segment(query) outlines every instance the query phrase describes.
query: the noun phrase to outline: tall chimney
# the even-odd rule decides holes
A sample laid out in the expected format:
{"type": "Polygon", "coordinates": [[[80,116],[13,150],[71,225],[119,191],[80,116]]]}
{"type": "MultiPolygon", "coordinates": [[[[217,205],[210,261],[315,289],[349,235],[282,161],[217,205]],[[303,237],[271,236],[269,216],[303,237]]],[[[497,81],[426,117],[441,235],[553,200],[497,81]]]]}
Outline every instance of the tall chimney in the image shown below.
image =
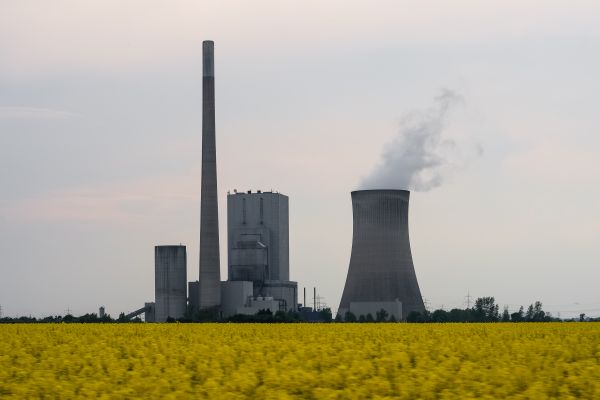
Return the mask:
{"type": "Polygon", "coordinates": [[[218,222],[217,180],[216,163],[215,126],[215,94],[214,71],[214,41],[203,41],[203,107],[202,130],[202,163],[201,184],[200,237],[199,280],[199,307],[202,309],[220,305],[221,300],[220,287],[219,229],[218,222]]]}

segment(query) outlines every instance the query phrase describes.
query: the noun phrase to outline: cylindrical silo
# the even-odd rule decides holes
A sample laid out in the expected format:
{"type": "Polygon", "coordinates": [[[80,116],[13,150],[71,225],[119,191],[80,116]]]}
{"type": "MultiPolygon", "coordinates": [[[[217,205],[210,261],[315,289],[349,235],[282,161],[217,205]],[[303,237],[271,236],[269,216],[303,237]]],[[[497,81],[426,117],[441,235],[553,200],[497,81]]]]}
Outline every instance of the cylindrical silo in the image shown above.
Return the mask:
{"type": "Polygon", "coordinates": [[[353,210],[353,236],[351,256],[346,282],[338,312],[344,317],[345,311],[366,310],[373,315],[382,308],[388,311],[401,306],[401,316],[395,314],[395,317],[405,319],[411,311],[424,312],[424,306],[417,280],[411,254],[408,227],[408,212],[410,192],[405,190],[359,190],[351,193],[353,210]]]}
{"type": "Polygon", "coordinates": [[[156,322],[164,322],[170,317],[177,319],[183,317],[186,311],[187,289],[187,283],[186,274],[187,264],[186,247],[181,245],[172,245],[170,246],[155,246],[155,318],[156,322]]]}

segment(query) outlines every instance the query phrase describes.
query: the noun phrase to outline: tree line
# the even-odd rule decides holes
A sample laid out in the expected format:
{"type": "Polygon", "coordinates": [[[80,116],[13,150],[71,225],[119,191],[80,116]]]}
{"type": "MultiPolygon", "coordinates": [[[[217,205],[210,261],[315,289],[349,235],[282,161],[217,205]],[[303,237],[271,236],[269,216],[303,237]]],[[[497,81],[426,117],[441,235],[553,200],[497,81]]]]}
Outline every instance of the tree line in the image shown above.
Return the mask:
{"type": "Polygon", "coordinates": [[[495,297],[482,297],[477,299],[472,308],[461,309],[455,308],[448,311],[442,309],[438,309],[431,312],[425,310],[423,313],[415,312],[411,312],[407,317],[407,322],[435,322],[439,323],[448,322],[543,322],[562,321],[561,319],[553,317],[550,313],[544,311],[542,303],[538,301],[530,305],[525,311],[522,305],[517,312],[510,313],[506,306],[501,313],[499,310],[499,306],[495,301],[495,297]]]}
{"type": "MultiPolygon", "coordinates": [[[[540,301],[530,304],[526,310],[521,306],[518,311],[510,313],[507,307],[503,308],[502,313],[494,297],[482,297],[477,299],[472,307],[463,309],[455,308],[448,311],[442,309],[420,312],[412,311],[406,318],[407,323],[438,323],[455,322],[464,323],[487,322],[544,322],[561,321],[600,322],[600,318],[586,318],[584,314],[580,314],[579,318],[563,319],[557,318],[543,310],[543,306],[540,301]]],[[[198,311],[188,310],[183,318],[175,319],[170,317],[167,322],[193,323],[206,322],[263,323],[333,322],[341,323],[382,322],[399,322],[394,315],[389,315],[387,311],[382,309],[374,314],[369,314],[357,316],[350,312],[346,312],[343,316],[339,314],[333,318],[331,309],[327,308],[321,310],[307,312],[281,311],[261,310],[253,315],[238,314],[224,319],[217,308],[212,308],[198,311]]],[[[89,313],[78,317],[68,314],[64,316],[52,316],[40,318],[22,316],[14,318],[8,317],[0,318],[0,323],[129,323],[143,322],[140,318],[127,319],[124,313],[120,314],[118,318],[114,319],[108,314],[101,317],[94,313],[89,313]]]]}
{"type": "MultiPolygon", "coordinates": [[[[181,318],[176,318],[169,317],[166,322],[171,323],[179,322],[180,323],[224,322],[245,323],[284,323],[307,322],[332,322],[332,314],[331,309],[327,308],[308,314],[309,313],[279,311],[273,312],[268,309],[259,311],[253,315],[238,314],[225,318],[221,316],[217,308],[210,308],[205,310],[193,311],[189,311],[181,318]]],[[[106,314],[102,317],[98,317],[97,313],[89,313],[78,317],[68,314],[64,316],[51,316],[40,318],[28,316],[14,317],[16,318],[6,317],[0,318],[0,323],[139,323],[143,322],[140,317],[129,319],[126,318],[125,313],[121,313],[118,318],[114,319],[110,315],[106,314]]]]}
{"type": "MultiPolygon", "coordinates": [[[[472,308],[471,306],[464,309],[456,308],[447,311],[443,309],[437,309],[433,311],[426,310],[422,312],[413,311],[406,316],[406,322],[411,323],[444,323],[448,322],[463,323],[488,322],[553,322],[564,321],[571,322],[575,321],[586,322],[600,322],[600,318],[585,318],[585,314],[580,314],[579,318],[563,319],[553,317],[550,313],[543,310],[543,306],[541,302],[537,301],[529,306],[526,311],[522,305],[517,312],[510,313],[508,307],[504,307],[501,313],[499,305],[495,301],[495,297],[483,297],[477,298],[472,308]]],[[[338,315],[335,320],[337,322],[397,322],[393,315],[388,317],[387,312],[382,309],[374,315],[370,314],[357,316],[350,312],[346,312],[344,316],[338,315]]]]}
{"type": "Polygon", "coordinates": [[[110,315],[106,314],[100,318],[96,313],[88,313],[80,316],[76,316],[69,314],[62,316],[59,315],[55,316],[50,316],[39,318],[28,316],[24,316],[12,318],[8,317],[0,318],[0,323],[113,323],[136,322],[142,322],[141,318],[130,319],[126,319],[124,313],[121,313],[119,317],[114,320],[110,315]]]}

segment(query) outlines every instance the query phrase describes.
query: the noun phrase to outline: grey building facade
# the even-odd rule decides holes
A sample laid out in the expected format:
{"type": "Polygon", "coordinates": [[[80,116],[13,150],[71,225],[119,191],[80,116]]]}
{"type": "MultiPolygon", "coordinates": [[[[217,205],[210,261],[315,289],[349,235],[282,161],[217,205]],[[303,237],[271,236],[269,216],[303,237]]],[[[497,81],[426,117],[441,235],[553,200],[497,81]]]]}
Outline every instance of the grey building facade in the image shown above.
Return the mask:
{"type": "Polygon", "coordinates": [[[359,304],[362,312],[368,312],[374,315],[386,303],[391,304],[401,302],[402,316],[395,315],[396,319],[406,318],[411,311],[423,312],[425,308],[421,295],[413,263],[409,239],[408,224],[408,209],[410,192],[405,190],[360,190],[351,193],[353,210],[353,236],[351,256],[346,282],[338,311],[343,317],[346,311],[350,310],[352,303],[359,304]]]}
{"type": "Polygon", "coordinates": [[[258,191],[253,193],[249,192],[229,194],[227,198],[228,212],[228,275],[230,281],[249,281],[253,283],[253,293],[255,297],[272,297],[280,302],[280,310],[295,310],[297,306],[297,283],[289,281],[289,206],[288,197],[279,193],[258,191]]]}
{"type": "Polygon", "coordinates": [[[186,277],[187,261],[186,247],[181,245],[176,245],[172,246],[155,246],[155,291],[154,320],[157,322],[165,322],[168,317],[177,318],[182,318],[186,312],[187,296],[187,281],[186,277]]]}

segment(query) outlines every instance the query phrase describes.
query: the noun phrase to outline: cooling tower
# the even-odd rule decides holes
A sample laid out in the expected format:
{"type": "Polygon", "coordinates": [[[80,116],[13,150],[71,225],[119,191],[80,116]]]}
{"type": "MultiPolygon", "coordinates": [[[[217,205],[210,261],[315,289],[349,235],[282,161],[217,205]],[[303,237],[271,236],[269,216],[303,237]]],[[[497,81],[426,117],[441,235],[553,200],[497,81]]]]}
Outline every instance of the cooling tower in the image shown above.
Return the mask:
{"type": "Polygon", "coordinates": [[[215,91],[214,68],[214,43],[210,41],[203,41],[203,102],[202,137],[201,205],[199,276],[199,308],[207,308],[220,305],[220,272],[219,239],[216,160],[215,125],[215,91]]]}
{"type": "Polygon", "coordinates": [[[369,313],[373,315],[383,307],[391,315],[395,303],[401,310],[401,316],[395,315],[396,319],[405,319],[411,311],[424,312],[424,307],[413,264],[409,240],[408,223],[408,209],[410,192],[405,190],[360,190],[351,193],[353,210],[353,236],[351,256],[346,282],[338,312],[343,316],[348,311],[369,309],[369,313]]]}

